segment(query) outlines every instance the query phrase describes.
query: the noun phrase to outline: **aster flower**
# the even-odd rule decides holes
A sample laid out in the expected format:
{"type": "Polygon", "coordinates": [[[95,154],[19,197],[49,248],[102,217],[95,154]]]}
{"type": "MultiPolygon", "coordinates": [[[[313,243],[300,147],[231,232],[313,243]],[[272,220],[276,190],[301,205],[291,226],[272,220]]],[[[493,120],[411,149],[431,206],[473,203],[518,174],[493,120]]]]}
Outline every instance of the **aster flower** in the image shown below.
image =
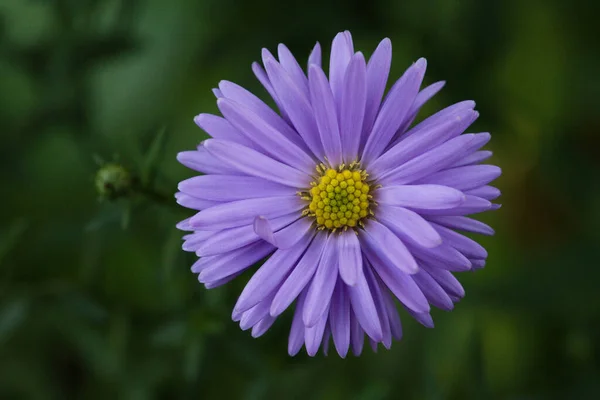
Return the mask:
{"type": "Polygon", "coordinates": [[[192,232],[184,236],[184,250],[195,252],[199,258],[191,269],[208,289],[227,283],[258,262],[265,259],[248,282],[235,305],[232,317],[245,330],[251,328],[254,338],[263,335],[280,315],[295,302],[288,352],[294,356],[304,345],[309,355],[314,355],[322,344],[325,352],[331,336],[338,354],[344,358],[350,349],[360,355],[366,334],[374,350],[379,342],[389,349],[393,338],[400,339],[403,334],[395,300],[422,325],[433,327],[430,305],[449,311],[464,295],[464,290],[452,273],[482,268],[488,255],[485,248],[456,230],[491,235],[491,227],[465,216],[497,208],[490,201],[501,195],[498,189],[487,185],[501,174],[499,167],[479,164],[492,154],[480,149],[490,140],[490,133],[462,133],[478,118],[474,101],[464,101],[445,108],[411,128],[419,109],[444,86],[440,81],[420,90],[426,67],[425,58],[411,65],[384,97],[392,57],[391,40],[383,39],[367,63],[362,53],[354,51],[350,32],[342,32],[333,39],[328,77],[321,68],[321,49],[318,42],[309,57],[306,74],[286,46],[278,46],[278,61],[267,49],[262,52],[263,67],[255,62],[251,68],[278,108],[278,113],[250,92],[232,82],[222,81],[214,91],[222,117],[200,113],[194,121],[213,138],[203,141],[196,150],[179,153],[178,160],[187,167],[205,174],[180,182],[177,203],[200,212],[177,225],[180,229],[192,232]]]}

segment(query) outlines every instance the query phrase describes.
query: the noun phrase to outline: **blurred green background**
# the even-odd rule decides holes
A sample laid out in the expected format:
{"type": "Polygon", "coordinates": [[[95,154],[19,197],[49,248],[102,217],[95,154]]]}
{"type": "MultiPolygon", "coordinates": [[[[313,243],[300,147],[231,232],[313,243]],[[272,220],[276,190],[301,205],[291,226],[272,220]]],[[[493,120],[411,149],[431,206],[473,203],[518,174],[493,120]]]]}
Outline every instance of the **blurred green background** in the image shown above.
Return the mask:
{"type": "Polygon", "coordinates": [[[598,260],[600,213],[600,103],[598,1],[531,0],[305,1],[296,3],[273,0],[0,0],[0,274],[0,399],[177,399],[181,398],[256,399],[596,399],[600,398],[600,266],[598,260]],[[288,312],[263,337],[255,340],[230,320],[231,310],[248,274],[223,287],[206,291],[188,270],[194,258],[180,250],[180,235],[173,225],[191,213],[176,206],[172,197],[178,181],[193,174],[175,161],[176,152],[192,148],[205,137],[191,119],[200,112],[217,112],[211,89],[223,78],[234,81],[266,97],[249,68],[264,46],[274,51],[278,42],[286,43],[304,65],[313,42],[320,41],[327,53],[335,32],[351,29],[356,47],[369,55],[382,37],[391,37],[394,48],[392,79],[422,55],[430,61],[425,83],[446,79],[448,85],[426,106],[422,116],[462,99],[476,99],[481,116],[471,131],[492,131],[493,162],[505,171],[496,184],[503,190],[503,208],[482,218],[497,230],[496,237],[480,239],[491,254],[485,270],[459,275],[468,294],[452,313],[434,311],[435,329],[427,330],[402,313],[406,337],[389,351],[366,348],[361,358],[287,356],[288,312]],[[131,196],[116,202],[100,202],[93,183],[99,160],[119,162],[143,179],[155,194],[131,196]]]}

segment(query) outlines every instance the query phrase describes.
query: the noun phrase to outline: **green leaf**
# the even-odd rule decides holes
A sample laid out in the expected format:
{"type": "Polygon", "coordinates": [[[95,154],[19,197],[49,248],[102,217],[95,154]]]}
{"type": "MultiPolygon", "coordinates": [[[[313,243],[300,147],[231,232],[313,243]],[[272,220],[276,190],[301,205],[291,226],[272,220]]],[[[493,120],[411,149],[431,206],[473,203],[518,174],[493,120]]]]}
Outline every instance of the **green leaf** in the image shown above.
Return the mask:
{"type": "Polygon", "coordinates": [[[4,305],[0,310],[0,345],[4,344],[9,339],[11,335],[25,320],[29,309],[29,302],[25,299],[15,299],[4,305]]]}
{"type": "Polygon", "coordinates": [[[151,187],[153,182],[156,177],[157,169],[157,163],[160,156],[164,149],[165,141],[166,127],[161,127],[154,137],[146,155],[144,161],[141,172],[141,179],[143,187],[151,187]]]}
{"type": "Polygon", "coordinates": [[[96,231],[100,229],[106,225],[119,221],[122,216],[122,212],[120,206],[116,204],[105,203],[102,208],[100,212],[86,224],[84,230],[88,232],[96,231]]]}
{"type": "Polygon", "coordinates": [[[132,211],[131,206],[130,204],[127,204],[123,210],[121,218],[121,228],[126,231],[130,224],[132,211]]]}
{"type": "Polygon", "coordinates": [[[12,223],[0,241],[0,266],[4,258],[12,249],[16,245],[18,241],[23,235],[26,231],[29,224],[24,218],[19,218],[12,223]]]}
{"type": "Polygon", "coordinates": [[[203,344],[199,338],[193,338],[189,343],[185,350],[184,357],[184,368],[183,372],[185,380],[188,382],[193,382],[197,378],[200,368],[203,348],[203,344]]]}

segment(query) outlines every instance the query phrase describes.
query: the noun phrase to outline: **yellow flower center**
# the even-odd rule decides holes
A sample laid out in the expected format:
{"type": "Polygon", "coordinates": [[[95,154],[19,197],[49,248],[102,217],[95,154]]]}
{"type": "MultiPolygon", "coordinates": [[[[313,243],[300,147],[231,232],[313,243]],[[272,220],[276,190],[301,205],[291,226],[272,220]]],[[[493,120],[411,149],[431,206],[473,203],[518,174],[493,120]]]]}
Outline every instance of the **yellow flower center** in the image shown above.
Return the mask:
{"type": "Polygon", "coordinates": [[[311,183],[312,188],[308,191],[308,195],[302,198],[310,201],[308,208],[304,213],[315,218],[318,228],[331,230],[352,228],[360,224],[362,219],[368,216],[371,212],[370,207],[372,197],[369,193],[371,188],[367,182],[367,175],[364,170],[356,169],[351,166],[348,168],[341,167],[337,170],[316,167],[320,174],[318,181],[311,183]]]}

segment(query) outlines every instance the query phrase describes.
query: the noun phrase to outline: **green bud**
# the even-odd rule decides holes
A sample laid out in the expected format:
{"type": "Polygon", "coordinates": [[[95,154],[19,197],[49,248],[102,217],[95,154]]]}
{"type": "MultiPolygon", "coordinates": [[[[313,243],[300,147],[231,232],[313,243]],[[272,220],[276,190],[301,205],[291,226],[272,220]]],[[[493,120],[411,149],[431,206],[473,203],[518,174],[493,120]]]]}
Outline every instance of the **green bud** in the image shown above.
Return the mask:
{"type": "Polygon", "coordinates": [[[100,168],[96,174],[95,183],[98,193],[103,199],[114,200],[119,198],[128,196],[132,192],[134,180],[129,171],[121,165],[112,163],[114,164],[106,164],[100,168]]]}

